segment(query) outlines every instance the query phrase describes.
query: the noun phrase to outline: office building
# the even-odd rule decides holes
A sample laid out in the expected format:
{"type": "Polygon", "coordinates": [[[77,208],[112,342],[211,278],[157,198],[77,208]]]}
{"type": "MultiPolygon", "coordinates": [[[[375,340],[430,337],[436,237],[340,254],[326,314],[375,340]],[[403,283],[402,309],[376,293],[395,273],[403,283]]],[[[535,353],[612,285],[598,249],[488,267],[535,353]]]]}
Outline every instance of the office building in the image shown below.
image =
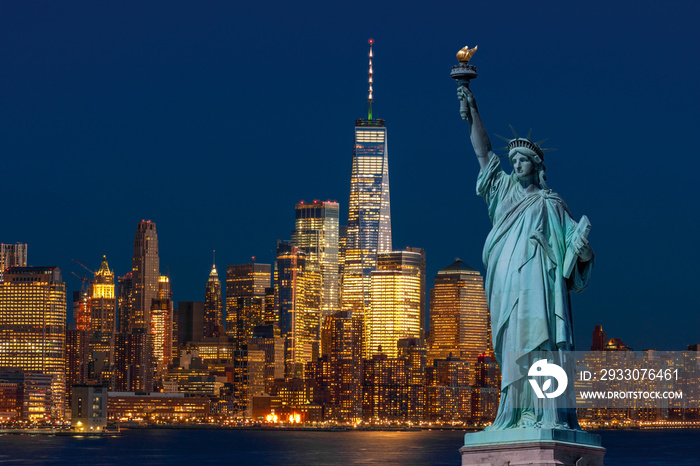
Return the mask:
{"type": "Polygon", "coordinates": [[[344,271],[342,279],[342,309],[363,314],[367,312],[370,300],[371,272],[376,268],[377,254],[392,251],[387,132],[384,120],[373,118],[372,106],[373,102],[373,52],[370,44],[369,105],[368,119],[358,119],[355,124],[354,141],[350,189],[349,210],[347,226],[344,271]]]}
{"type": "Polygon", "coordinates": [[[492,353],[491,340],[490,318],[481,274],[458,259],[452,264],[439,271],[434,282],[434,287],[431,291],[430,324],[430,335],[428,347],[428,364],[437,359],[445,359],[451,356],[462,359],[472,365],[476,363],[479,354],[492,353]]]}
{"type": "Polygon", "coordinates": [[[363,318],[359,315],[353,314],[349,311],[340,311],[326,318],[323,324],[323,356],[328,358],[330,383],[328,406],[328,418],[349,422],[358,421],[362,416],[362,361],[361,356],[363,325],[363,318]]]}
{"type": "Polygon", "coordinates": [[[420,316],[421,336],[422,341],[425,337],[425,330],[427,325],[426,318],[426,268],[427,265],[425,249],[421,248],[407,247],[407,251],[419,253],[421,257],[420,264],[420,275],[421,279],[420,284],[420,308],[421,312],[420,316]]]}
{"type": "Polygon", "coordinates": [[[171,286],[169,277],[165,276],[159,276],[159,288],[157,298],[152,300],[151,311],[151,319],[150,334],[152,337],[153,351],[156,373],[160,378],[164,377],[172,360],[173,314],[173,307],[171,297],[171,286]]]}
{"type": "Polygon", "coordinates": [[[177,311],[177,341],[180,348],[181,349],[190,342],[199,342],[203,340],[205,327],[204,320],[204,311],[205,303],[201,302],[187,302],[179,301],[177,311]]]}
{"type": "Polygon", "coordinates": [[[100,268],[95,272],[94,277],[90,284],[90,330],[93,334],[97,334],[101,337],[105,337],[109,338],[115,332],[116,316],[116,299],[115,292],[114,273],[110,270],[105,255],[103,258],[100,268]]]}
{"type": "Polygon", "coordinates": [[[115,337],[115,386],[118,391],[153,391],[153,368],[154,364],[152,336],[148,334],[142,329],[136,329],[134,333],[118,333],[115,337]]]}
{"type": "Polygon", "coordinates": [[[54,412],[59,418],[63,415],[65,387],[66,290],[59,267],[16,267],[6,270],[4,280],[0,285],[0,367],[15,368],[23,371],[53,375],[52,394],[54,401],[54,412]]]}
{"type": "Polygon", "coordinates": [[[318,283],[318,270],[306,270],[306,256],[304,252],[288,242],[278,241],[277,256],[275,267],[275,306],[279,313],[279,325],[281,336],[285,338],[285,375],[286,379],[303,377],[304,367],[307,362],[314,360],[320,355],[320,312],[318,296],[311,284],[318,283]]]}
{"type": "Polygon", "coordinates": [[[129,332],[131,316],[133,312],[133,274],[130,272],[121,277],[118,278],[118,296],[117,301],[119,318],[118,316],[118,332],[123,333],[129,332]]]}
{"type": "Polygon", "coordinates": [[[245,345],[250,337],[255,326],[264,324],[266,288],[271,287],[271,264],[252,263],[227,266],[226,291],[226,334],[230,337],[234,338],[239,346],[245,345]]]}
{"type": "Polygon", "coordinates": [[[222,289],[215,263],[210,273],[206,284],[203,314],[203,336],[208,337],[218,336],[223,334],[223,306],[222,289]]]}
{"type": "Polygon", "coordinates": [[[66,400],[71,404],[71,386],[79,384],[84,384],[88,381],[90,374],[90,354],[88,342],[88,331],[84,330],[72,329],[66,331],[66,400]]]}
{"type": "Polygon", "coordinates": [[[391,359],[398,356],[398,340],[405,338],[420,338],[420,319],[421,253],[404,250],[378,254],[377,269],[370,274],[372,279],[371,296],[372,300],[369,311],[366,316],[364,337],[365,345],[363,357],[368,358],[375,354],[384,353],[391,359]]]}
{"type": "Polygon", "coordinates": [[[129,330],[140,329],[150,332],[151,324],[150,314],[152,301],[158,298],[160,268],[158,245],[158,237],[155,223],[150,221],[142,220],[137,225],[134,243],[134,251],[132,265],[132,300],[133,304],[129,325],[129,330]]]}
{"type": "Polygon", "coordinates": [[[307,271],[313,271],[319,279],[317,284],[312,282],[308,284],[319,296],[321,315],[325,317],[339,310],[339,278],[338,255],[339,207],[337,202],[324,202],[315,200],[311,203],[298,202],[295,207],[295,228],[292,234],[291,243],[305,253],[307,271]]]}

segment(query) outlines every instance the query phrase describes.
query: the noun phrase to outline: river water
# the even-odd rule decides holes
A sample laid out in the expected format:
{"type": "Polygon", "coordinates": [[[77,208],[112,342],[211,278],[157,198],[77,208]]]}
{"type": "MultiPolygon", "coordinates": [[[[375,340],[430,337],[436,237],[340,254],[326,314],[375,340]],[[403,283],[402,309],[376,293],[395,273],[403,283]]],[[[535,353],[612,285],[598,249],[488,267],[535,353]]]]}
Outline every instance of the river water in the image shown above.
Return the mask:
{"type": "MultiPolygon", "coordinates": [[[[412,465],[460,465],[460,456],[458,450],[462,443],[464,433],[460,431],[370,432],[214,430],[195,429],[191,430],[129,430],[114,438],[89,438],[11,435],[0,436],[0,464],[73,464],[126,465],[157,464],[298,465],[344,465],[381,464],[412,465]]],[[[655,465],[700,466],[700,430],[657,430],[653,431],[599,431],[606,449],[605,466],[648,466],[655,465]]]]}

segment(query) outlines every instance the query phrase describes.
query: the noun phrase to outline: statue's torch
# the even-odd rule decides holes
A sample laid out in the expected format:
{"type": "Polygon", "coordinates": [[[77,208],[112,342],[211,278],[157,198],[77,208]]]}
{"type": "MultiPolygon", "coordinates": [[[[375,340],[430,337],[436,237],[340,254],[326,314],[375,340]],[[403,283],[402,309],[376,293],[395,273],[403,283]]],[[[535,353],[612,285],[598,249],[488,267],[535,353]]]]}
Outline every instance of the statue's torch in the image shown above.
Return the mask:
{"type": "MultiPolygon", "coordinates": [[[[475,66],[467,64],[477,49],[477,45],[473,49],[469,49],[467,45],[456,54],[459,61],[457,65],[452,66],[450,76],[457,81],[459,87],[463,86],[468,87],[471,80],[477,78],[477,70],[475,66]]],[[[463,120],[467,119],[469,111],[469,107],[466,98],[460,98],[460,114],[463,120]]]]}

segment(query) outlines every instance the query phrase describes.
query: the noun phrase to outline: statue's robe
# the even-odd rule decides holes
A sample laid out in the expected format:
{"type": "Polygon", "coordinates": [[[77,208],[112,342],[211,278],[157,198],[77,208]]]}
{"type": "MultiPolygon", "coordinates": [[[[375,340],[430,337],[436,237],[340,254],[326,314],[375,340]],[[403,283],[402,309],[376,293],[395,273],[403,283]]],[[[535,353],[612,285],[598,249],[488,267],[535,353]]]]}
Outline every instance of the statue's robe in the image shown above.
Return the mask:
{"type": "MultiPolygon", "coordinates": [[[[563,269],[567,250],[573,249],[577,225],[562,198],[549,189],[527,194],[514,173],[509,175],[503,172],[499,158],[491,152],[489,164],[478,176],[477,192],[486,202],[493,227],[486,240],[483,252],[483,262],[487,270],[484,285],[491,317],[493,350],[502,372],[502,392],[498,415],[492,429],[515,427],[521,425],[522,414],[533,404],[531,387],[525,383],[527,367],[532,361],[516,355],[540,351],[573,350],[573,323],[569,290],[580,292],[587,286],[594,261],[578,262],[567,277],[563,269]]],[[[554,427],[578,428],[574,413],[544,413],[540,411],[529,416],[530,423],[554,427]]]]}

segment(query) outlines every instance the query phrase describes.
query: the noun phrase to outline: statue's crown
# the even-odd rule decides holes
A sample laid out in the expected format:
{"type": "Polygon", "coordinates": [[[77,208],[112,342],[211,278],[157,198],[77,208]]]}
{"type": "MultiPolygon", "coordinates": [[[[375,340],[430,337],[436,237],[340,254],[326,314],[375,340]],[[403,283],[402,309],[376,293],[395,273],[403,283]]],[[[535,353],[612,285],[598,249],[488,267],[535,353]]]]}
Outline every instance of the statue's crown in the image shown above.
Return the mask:
{"type": "Polygon", "coordinates": [[[509,154],[515,149],[522,148],[527,149],[535,153],[540,159],[542,162],[544,159],[544,152],[540,146],[536,143],[526,138],[516,138],[509,141],[508,150],[509,154]]]}
{"type": "Polygon", "coordinates": [[[533,157],[537,163],[543,163],[544,159],[544,153],[556,149],[546,149],[539,146],[548,139],[545,139],[534,143],[530,138],[532,129],[525,138],[521,137],[517,134],[511,125],[511,129],[515,137],[514,139],[506,138],[497,134],[496,136],[508,143],[507,147],[500,148],[508,151],[508,156],[510,157],[519,150],[524,153],[533,157]]]}

